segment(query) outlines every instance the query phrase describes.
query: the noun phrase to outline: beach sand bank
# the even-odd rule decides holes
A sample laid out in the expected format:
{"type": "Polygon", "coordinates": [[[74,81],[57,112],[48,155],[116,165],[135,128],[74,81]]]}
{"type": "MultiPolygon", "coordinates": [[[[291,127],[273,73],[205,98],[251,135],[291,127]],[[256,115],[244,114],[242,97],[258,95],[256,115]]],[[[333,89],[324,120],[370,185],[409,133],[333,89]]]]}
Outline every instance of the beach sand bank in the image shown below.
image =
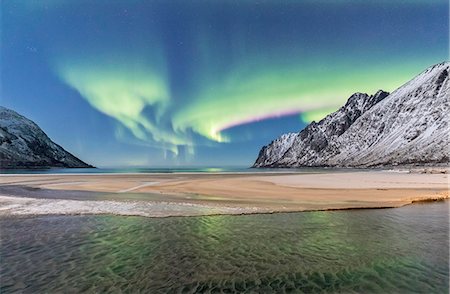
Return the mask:
{"type": "Polygon", "coordinates": [[[449,181],[448,174],[427,174],[390,171],[360,171],[356,172],[335,172],[310,174],[296,173],[213,173],[135,174],[62,174],[28,175],[0,175],[0,215],[78,214],[101,214],[134,215],[152,217],[258,213],[345,209],[398,207],[418,201],[429,201],[449,198],[449,181]]]}

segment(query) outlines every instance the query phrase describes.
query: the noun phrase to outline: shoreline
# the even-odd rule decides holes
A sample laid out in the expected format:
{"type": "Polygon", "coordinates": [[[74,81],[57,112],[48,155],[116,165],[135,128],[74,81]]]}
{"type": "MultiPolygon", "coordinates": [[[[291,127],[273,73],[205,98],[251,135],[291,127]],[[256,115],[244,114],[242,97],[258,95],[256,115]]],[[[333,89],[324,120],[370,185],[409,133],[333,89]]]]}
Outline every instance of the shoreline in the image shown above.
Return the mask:
{"type": "MultiPolygon", "coordinates": [[[[284,213],[296,213],[319,212],[329,212],[355,210],[368,210],[391,209],[400,208],[411,205],[424,204],[438,202],[444,202],[449,201],[449,196],[445,197],[441,197],[413,200],[410,202],[399,205],[387,206],[378,206],[335,208],[329,208],[309,210],[287,210],[265,211],[261,210],[247,211],[241,211],[237,210],[226,212],[197,213],[191,214],[187,213],[184,211],[180,214],[162,214],[159,212],[156,214],[143,213],[138,211],[130,212],[131,213],[123,212],[116,213],[110,212],[97,212],[93,211],[87,212],[72,212],[68,211],[50,212],[48,213],[39,209],[37,212],[26,211],[7,213],[1,213],[5,210],[0,207],[0,219],[5,218],[30,218],[52,216],[105,216],[159,218],[186,217],[215,216],[232,216],[255,215],[275,214],[284,213]]],[[[12,197],[0,195],[0,204],[4,199],[17,200],[12,197]]],[[[198,206],[187,203],[178,203],[175,205],[184,206],[198,206]]],[[[27,201],[38,200],[34,198],[26,198],[16,197],[21,200],[23,199],[27,201]]],[[[152,203],[156,205],[174,205],[174,203],[152,203]]],[[[100,204],[104,204],[109,201],[89,201],[92,202],[99,202],[100,204]]],[[[206,205],[198,205],[202,208],[214,208],[206,205]]],[[[124,204],[118,201],[113,204],[124,204]]],[[[237,208],[226,207],[229,209],[235,209],[237,208]]],[[[64,200],[67,201],[77,201],[75,200],[64,200]]],[[[90,202],[88,201],[78,201],[81,202],[90,202]]],[[[35,208],[30,207],[32,211],[35,208]]],[[[54,202],[58,200],[50,200],[54,202]]]]}
{"type": "Polygon", "coordinates": [[[271,173],[187,174],[183,173],[163,174],[85,174],[77,175],[59,174],[53,175],[43,174],[1,175],[0,180],[0,216],[15,215],[80,215],[91,214],[130,215],[152,217],[215,215],[226,215],[264,213],[390,208],[399,207],[413,203],[449,199],[449,181],[448,174],[410,173],[391,171],[366,171],[353,172],[289,173],[271,173]]]}

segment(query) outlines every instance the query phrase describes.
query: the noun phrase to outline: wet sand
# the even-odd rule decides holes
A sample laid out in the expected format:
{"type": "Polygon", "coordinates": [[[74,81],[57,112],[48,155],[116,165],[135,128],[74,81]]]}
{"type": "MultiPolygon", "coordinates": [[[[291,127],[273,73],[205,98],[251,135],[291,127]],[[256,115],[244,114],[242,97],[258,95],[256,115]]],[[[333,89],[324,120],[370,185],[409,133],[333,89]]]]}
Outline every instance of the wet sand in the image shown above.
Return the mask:
{"type": "Polygon", "coordinates": [[[136,215],[152,217],[190,215],[260,213],[283,211],[296,211],[398,207],[418,201],[429,201],[449,198],[449,181],[448,174],[427,174],[386,171],[359,171],[357,172],[337,172],[310,174],[296,173],[217,173],[133,174],[88,174],[0,175],[0,215],[55,214],[103,214],[136,215]]]}

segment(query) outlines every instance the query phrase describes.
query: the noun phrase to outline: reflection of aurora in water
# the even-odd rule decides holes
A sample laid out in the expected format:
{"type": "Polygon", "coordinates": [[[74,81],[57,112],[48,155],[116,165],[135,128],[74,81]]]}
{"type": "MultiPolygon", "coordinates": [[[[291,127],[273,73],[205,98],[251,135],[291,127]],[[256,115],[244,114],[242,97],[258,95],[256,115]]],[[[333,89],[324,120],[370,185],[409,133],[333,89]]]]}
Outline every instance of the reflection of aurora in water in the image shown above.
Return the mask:
{"type": "Polygon", "coordinates": [[[2,291],[25,290],[29,292],[82,291],[143,291],[148,292],[225,290],[259,292],[299,290],[309,292],[324,289],[328,291],[388,292],[448,293],[449,272],[448,255],[449,244],[448,201],[433,204],[413,205],[397,209],[297,213],[266,215],[196,217],[154,219],[106,216],[92,217],[49,217],[2,220],[2,291]]]}

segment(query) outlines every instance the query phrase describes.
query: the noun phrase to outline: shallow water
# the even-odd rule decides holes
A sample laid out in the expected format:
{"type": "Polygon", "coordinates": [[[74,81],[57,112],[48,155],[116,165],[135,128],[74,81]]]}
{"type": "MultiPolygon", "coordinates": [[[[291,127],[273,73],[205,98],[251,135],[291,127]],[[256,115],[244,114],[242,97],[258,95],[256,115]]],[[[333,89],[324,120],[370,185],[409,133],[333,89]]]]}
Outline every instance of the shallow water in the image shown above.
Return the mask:
{"type": "Polygon", "coordinates": [[[394,292],[449,293],[449,201],[414,205],[396,209],[362,210],[323,212],[285,213],[266,215],[179,217],[158,219],[110,216],[53,216],[33,218],[1,218],[1,293],[18,292],[34,293],[41,292],[112,292],[116,291],[156,293],[161,292],[257,292],[261,293],[276,292],[394,292]]]}
{"type": "Polygon", "coordinates": [[[108,174],[153,173],[161,173],[165,174],[180,173],[319,173],[342,172],[347,172],[364,171],[364,169],[338,168],[318,168],[314,167],[296,168],[250,168],[246,166],[241,166],[237,167],[172,167],[150,168],[72,168],[68,168],[30,169],[0,169],[0,174],[108,174]]]}

